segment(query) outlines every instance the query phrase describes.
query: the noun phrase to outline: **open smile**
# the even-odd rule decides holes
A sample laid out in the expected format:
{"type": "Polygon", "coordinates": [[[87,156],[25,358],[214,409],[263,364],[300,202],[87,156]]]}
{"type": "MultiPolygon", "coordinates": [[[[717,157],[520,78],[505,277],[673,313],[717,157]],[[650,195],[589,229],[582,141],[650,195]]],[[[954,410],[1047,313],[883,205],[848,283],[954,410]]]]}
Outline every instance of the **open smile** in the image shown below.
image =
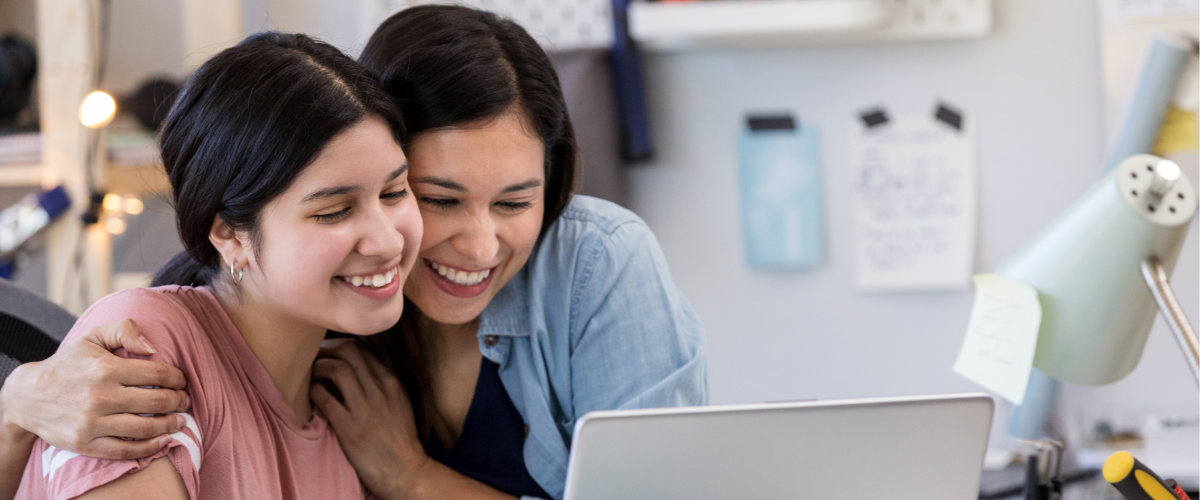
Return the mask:
{"type": "Polygon", "coordinates": [[[495,267],[473,271],[455,268],[424,259],[426,266],[431,272],[431,278],[438,287],[447,293],[456,297],[467,298],[478,296],[488,287],[494,275],[495,267]]]}
{"type": "Polygon", "coordinates": [[[399,267],[394,265],[391,269],[357,275],[336,276],[336,281],[356,293],[373,300],[384,300],[395,296],[399,290],[401,280],[396,279],[399,273],[399,267]]]}

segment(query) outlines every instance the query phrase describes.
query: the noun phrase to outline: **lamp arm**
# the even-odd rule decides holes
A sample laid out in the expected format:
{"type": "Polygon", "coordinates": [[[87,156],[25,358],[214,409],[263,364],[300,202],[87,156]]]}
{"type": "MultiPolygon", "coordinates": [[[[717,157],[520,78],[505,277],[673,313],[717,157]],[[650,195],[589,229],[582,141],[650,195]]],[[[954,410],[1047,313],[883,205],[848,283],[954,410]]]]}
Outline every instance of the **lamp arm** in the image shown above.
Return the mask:
{"type": "Polygon", "coordinates": [[[1169,278],[1160,261],[1155,256],[1141,262],[1141,270],[1144,278],[1154,297],[1165,320],[1174,334],[1198,384],[1200,384],[1200,343],[1195,332],[1181,308],[1170,285],[1169,278]]]}

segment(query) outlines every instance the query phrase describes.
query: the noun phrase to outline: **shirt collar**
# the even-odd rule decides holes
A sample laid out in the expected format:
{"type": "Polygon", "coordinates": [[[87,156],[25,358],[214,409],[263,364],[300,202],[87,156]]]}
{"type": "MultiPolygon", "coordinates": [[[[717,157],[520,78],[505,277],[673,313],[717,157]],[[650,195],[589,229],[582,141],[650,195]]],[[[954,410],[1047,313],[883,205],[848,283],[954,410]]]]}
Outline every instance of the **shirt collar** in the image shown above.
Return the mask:
{"type": "Polygon", "coordinates": [[[531,335],[531,322],[529,314],[528,279],[528,263],[499,291],[482,313],[478,333],[480,338],[490,335],[502,336],[527,337],[531,335]]]}

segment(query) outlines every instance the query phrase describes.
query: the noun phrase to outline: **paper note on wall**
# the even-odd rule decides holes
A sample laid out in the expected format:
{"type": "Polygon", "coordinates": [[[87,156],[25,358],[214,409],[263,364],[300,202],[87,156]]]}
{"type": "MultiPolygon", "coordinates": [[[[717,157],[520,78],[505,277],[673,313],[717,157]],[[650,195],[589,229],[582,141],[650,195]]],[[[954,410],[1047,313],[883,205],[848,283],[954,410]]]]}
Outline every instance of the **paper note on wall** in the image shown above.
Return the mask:
{"type": "Polygon", "coordinates": [[[797,124],[791,116],[751,117],[739,141],[739,167],[741,186],[742,221],[747,263],[753,268],[784,269],[808,268],[819,265],[823,258],[823,236],[822,181],[818,130],[811,124],[797,124]]]}
{"type": "Polygon", "coordinates": [[[888,291],[949,289],[967,287],[974,265],[977,188],[976,184],[975,141],[971,121],[960,114],[946,110],[950,117],[940,114],[940,118],[916,116],[898,119],[864,120],[851,131],[850,174],[852,183],[851,200],[855,215],[856,282],[861,289],[888,291]]]}
{"type": "Polygon", "coordinates": [[[979,274],[974,277],[977,291],[962,349],[953,367],[954,371],[1017,405],[1022,404],[1032,368],[1042,314],[1037,292],[1033,287],[997,274],[979,274]]]}

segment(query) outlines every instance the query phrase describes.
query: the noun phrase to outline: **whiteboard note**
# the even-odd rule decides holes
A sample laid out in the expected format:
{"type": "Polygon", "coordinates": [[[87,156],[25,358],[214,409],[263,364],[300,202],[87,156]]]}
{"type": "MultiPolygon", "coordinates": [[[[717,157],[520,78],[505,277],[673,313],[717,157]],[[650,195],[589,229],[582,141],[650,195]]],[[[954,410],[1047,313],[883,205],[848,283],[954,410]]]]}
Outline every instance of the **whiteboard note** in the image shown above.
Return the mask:
{"type": "Polygon", "coordinates": [[[955,372],[1018,405],[1023,402],[1033,362],[1042,315],[1037,291],[1029,285],[995,274],[979,274],[974,277],[977,290],[963,346],[953,368],[955,372]]]}
{"type": "Polygon", "coordinates": [[[857,123],[851,134],[850,172],[852,181],[851,196],[855,214],[856,282],[861,289],[887,291],[953,289],[968,286],[973,267],[976,217],[976,172],[973,128],[969,119],[964,117],[961,130],[930,117],[909,117],[870,127],[857,123]]]}

